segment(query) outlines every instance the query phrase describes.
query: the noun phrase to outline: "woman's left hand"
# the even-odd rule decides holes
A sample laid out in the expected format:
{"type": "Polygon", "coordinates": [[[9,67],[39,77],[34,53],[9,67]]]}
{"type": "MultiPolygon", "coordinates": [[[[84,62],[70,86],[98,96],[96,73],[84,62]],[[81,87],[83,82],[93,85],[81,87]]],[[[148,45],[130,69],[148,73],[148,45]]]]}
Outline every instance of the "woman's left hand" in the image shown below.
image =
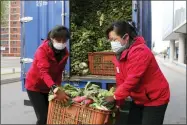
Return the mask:
{"type": "Polygon", "coordinates": [[[113,96],[107,96],[109,97],[105,97],[105,101],[110,102],[114,102],[115,100],[113,96]]]}
{"type": "Polygon", "coordinates": [[[54,95],[56,99],[60,100],[65,103],[69,100],[69,98],[67,94],[63,91],[58,89],[55,89],[54,91],[54,95]]]}

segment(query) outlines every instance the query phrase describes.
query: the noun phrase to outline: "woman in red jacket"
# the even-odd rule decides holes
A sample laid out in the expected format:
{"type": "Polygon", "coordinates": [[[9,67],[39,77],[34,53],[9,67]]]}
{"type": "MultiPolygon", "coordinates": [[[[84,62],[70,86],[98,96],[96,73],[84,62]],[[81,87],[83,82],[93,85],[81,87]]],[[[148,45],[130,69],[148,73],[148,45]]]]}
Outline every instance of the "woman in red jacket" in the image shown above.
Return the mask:
{"type": "Polygon", "coordinates": [[[135,28],[132,24],[124,21],[119,21],[112,24],[106,31],[108,39],[111,41],[112,50],[116,53],[116,57],[114,61],[117,71],[116,77],[117,87],[114,96],[106,97],[106,101],[110,102],[115,100],[119,103],[116,104],[122,104],[118,102],[120,102],[129,96],[133,99],[129,113],[128,124],[156,125],[160,125],[163,124],[164,117],[167,106],[169,102],[170,96],[170,91],[168,83],[166,79],[160,69],[156,61],[154,56],[151,51],[146,45],[143,37],[137,35],[135,28]]]}
{"type": "Polygon", "coordinates": [[[57,26],[51,30],[48,35],[48,38],[45,40],[43,42],[36,51],[34,58],[34,60],[27,74],[25,87],[27,90],[28,95],[31,102],[34,108],[37,118],[37,123],[35,124],[41,125],[46,124],[47,119],[48,107],[48,94],[51,89],[54,93],[57,99],[59,99],[65,102],[67,101],[69,97],[67,96],[65,92],[58,91],[58,89],[57,85],[60,85],[62,81],[62,73],[64,70],[68,57],[68,51],[66,47],[66,43],[70,36],[67,28],[62,26],[57,26]]]}

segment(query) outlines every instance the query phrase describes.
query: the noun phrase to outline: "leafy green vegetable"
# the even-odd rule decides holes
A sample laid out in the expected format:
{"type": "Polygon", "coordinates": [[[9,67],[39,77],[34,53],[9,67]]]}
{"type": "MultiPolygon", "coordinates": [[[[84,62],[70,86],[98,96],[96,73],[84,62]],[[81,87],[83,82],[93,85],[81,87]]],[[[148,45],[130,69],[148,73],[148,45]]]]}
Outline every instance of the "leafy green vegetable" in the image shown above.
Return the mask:
{"type": "Polygon", "coordinates": [[[81,75],[86,74],[81,72],[83,71],[79,66],[80,62],[84,62],[88,64],[88,56],[87,52],[111,51],[111,47],[110,42],[108,42],[105,35],[106,35],[105,31],[108,26],[109,25],[113,22],[117,20],[131,20],[132,18],[132,0],[79,0],[72,0],[70,5],[71,15],[71,44],[70,48],[71,54],[70,52],[71,66],[71,74],[74,75],[81,75]]]}
{"type": "Polygon", "coordinates": [[[52,101],[54,99],[54,95],[49,95],[48,100],[48,101],[52,101]]]}
{"type": "Polygon", "coordinates": [[[68,103],[62,103],[61,101],[61,106],[64,107],[70,107],[73,103],[72,99],[71,99],[66,102],[68,103]]]}
{"type": "Polygon", "coordinates": [[[85,87],[84,92],[83,92],[85,96],[89,98],[92,97],[93,97],[99,94],[99,89],[101,88],[97,85],[93,84],[92,85],[89,81],[85,87]]]}
{"type": "MultiPolygon", "coordinates": [[[[116,89],[112,87],[109,91],[107,90],[102,89],[97,85],[93,84],[90,82],[88,82],[85,86],[85,88],[79,89],[81,88],[77,88],[69,84],[65,84],[64,86],[59,86],[60,90],[62,90],[66,92],[70,97],[70,99],[66,104],[62,104],[62,106],[67,107],[67,106],[71,106],[72,103],[77,102],[75,101],[71,100],[82,96],[82,97],[84,96],[87,101],[86,103],[90,104],[90,105],[88,106],[93,107],[102,110],[111,110],[114,106],[114,102],[110,103],[106,102],[105,99],[106,96],[113,96],[115,90],[116,89]],[[93,103],[91,104],[89,103],[93,103]]],[[[48,100],[50,101],[54,99],[54,96],[52,92],[50,90],[48,100]]]]}
{"type": "Polygon", "coordinates": [[[63,89],[65,92],[66,93],[71,97],[75,97],[80,95],[81,94],[81,90],[80,89],[73,86],[69,84],[65,84],[63,88],[63,89]]]}

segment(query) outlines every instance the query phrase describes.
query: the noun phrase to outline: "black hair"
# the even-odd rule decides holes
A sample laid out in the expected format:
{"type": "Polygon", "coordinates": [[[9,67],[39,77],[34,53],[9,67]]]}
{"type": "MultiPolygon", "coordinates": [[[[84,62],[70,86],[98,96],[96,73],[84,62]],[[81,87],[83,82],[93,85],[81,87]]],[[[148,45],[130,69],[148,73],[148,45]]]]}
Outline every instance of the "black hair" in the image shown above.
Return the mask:
{"type": "Polygon", "coordinates": [[[119,21],[115,21],[117,22],[112,23],[108,28],[106,31],[106,35],[108,39],[109,38],[109,34],[111,31],[115,31],[117,35],[120,35],[118,36],[122,37],[127,33],[132,40],[138,35],[137,32],[135,25],[135,23],[133,22],[119,21]]]}
{"type": "Polygon", "coordinates": [[[66,27],[62,26],[58,26],[54,27],[51,31],[50,30],[47,36],[47,39],[50,40],[50,38],[55,39],[69,39],[70,38],[70,34],[68,29],[66,27]]]}
{"type": "Polygon", "coordinates": [[[51,31],[49,31],[47,35],[47,40],[50,40],[50,35],[51,31]]]}

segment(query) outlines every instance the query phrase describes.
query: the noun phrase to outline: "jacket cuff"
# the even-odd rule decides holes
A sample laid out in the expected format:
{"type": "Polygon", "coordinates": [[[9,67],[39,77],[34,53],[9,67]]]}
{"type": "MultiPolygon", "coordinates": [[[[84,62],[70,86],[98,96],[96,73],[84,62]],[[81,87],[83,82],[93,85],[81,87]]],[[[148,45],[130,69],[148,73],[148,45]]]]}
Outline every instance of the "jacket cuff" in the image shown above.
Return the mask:
{"type": "Polygon", "coordinates": [[[117,100],[117,101],[122,99],[122,98],[115,96],[115,100],[117,100]]]}
{"type": "Polygon", "coordinates": [[[57,87],[55,84],[50,87],[50,88],[53,92],[56,87],[57,89],[57,87]]]}
{"type": "Polygon", "coordinates": [[[114,93],[115,99],[116,101],[117,99],[117,101],[125,99],[125,97],[120,97],[115,94],[114,93]]]}

